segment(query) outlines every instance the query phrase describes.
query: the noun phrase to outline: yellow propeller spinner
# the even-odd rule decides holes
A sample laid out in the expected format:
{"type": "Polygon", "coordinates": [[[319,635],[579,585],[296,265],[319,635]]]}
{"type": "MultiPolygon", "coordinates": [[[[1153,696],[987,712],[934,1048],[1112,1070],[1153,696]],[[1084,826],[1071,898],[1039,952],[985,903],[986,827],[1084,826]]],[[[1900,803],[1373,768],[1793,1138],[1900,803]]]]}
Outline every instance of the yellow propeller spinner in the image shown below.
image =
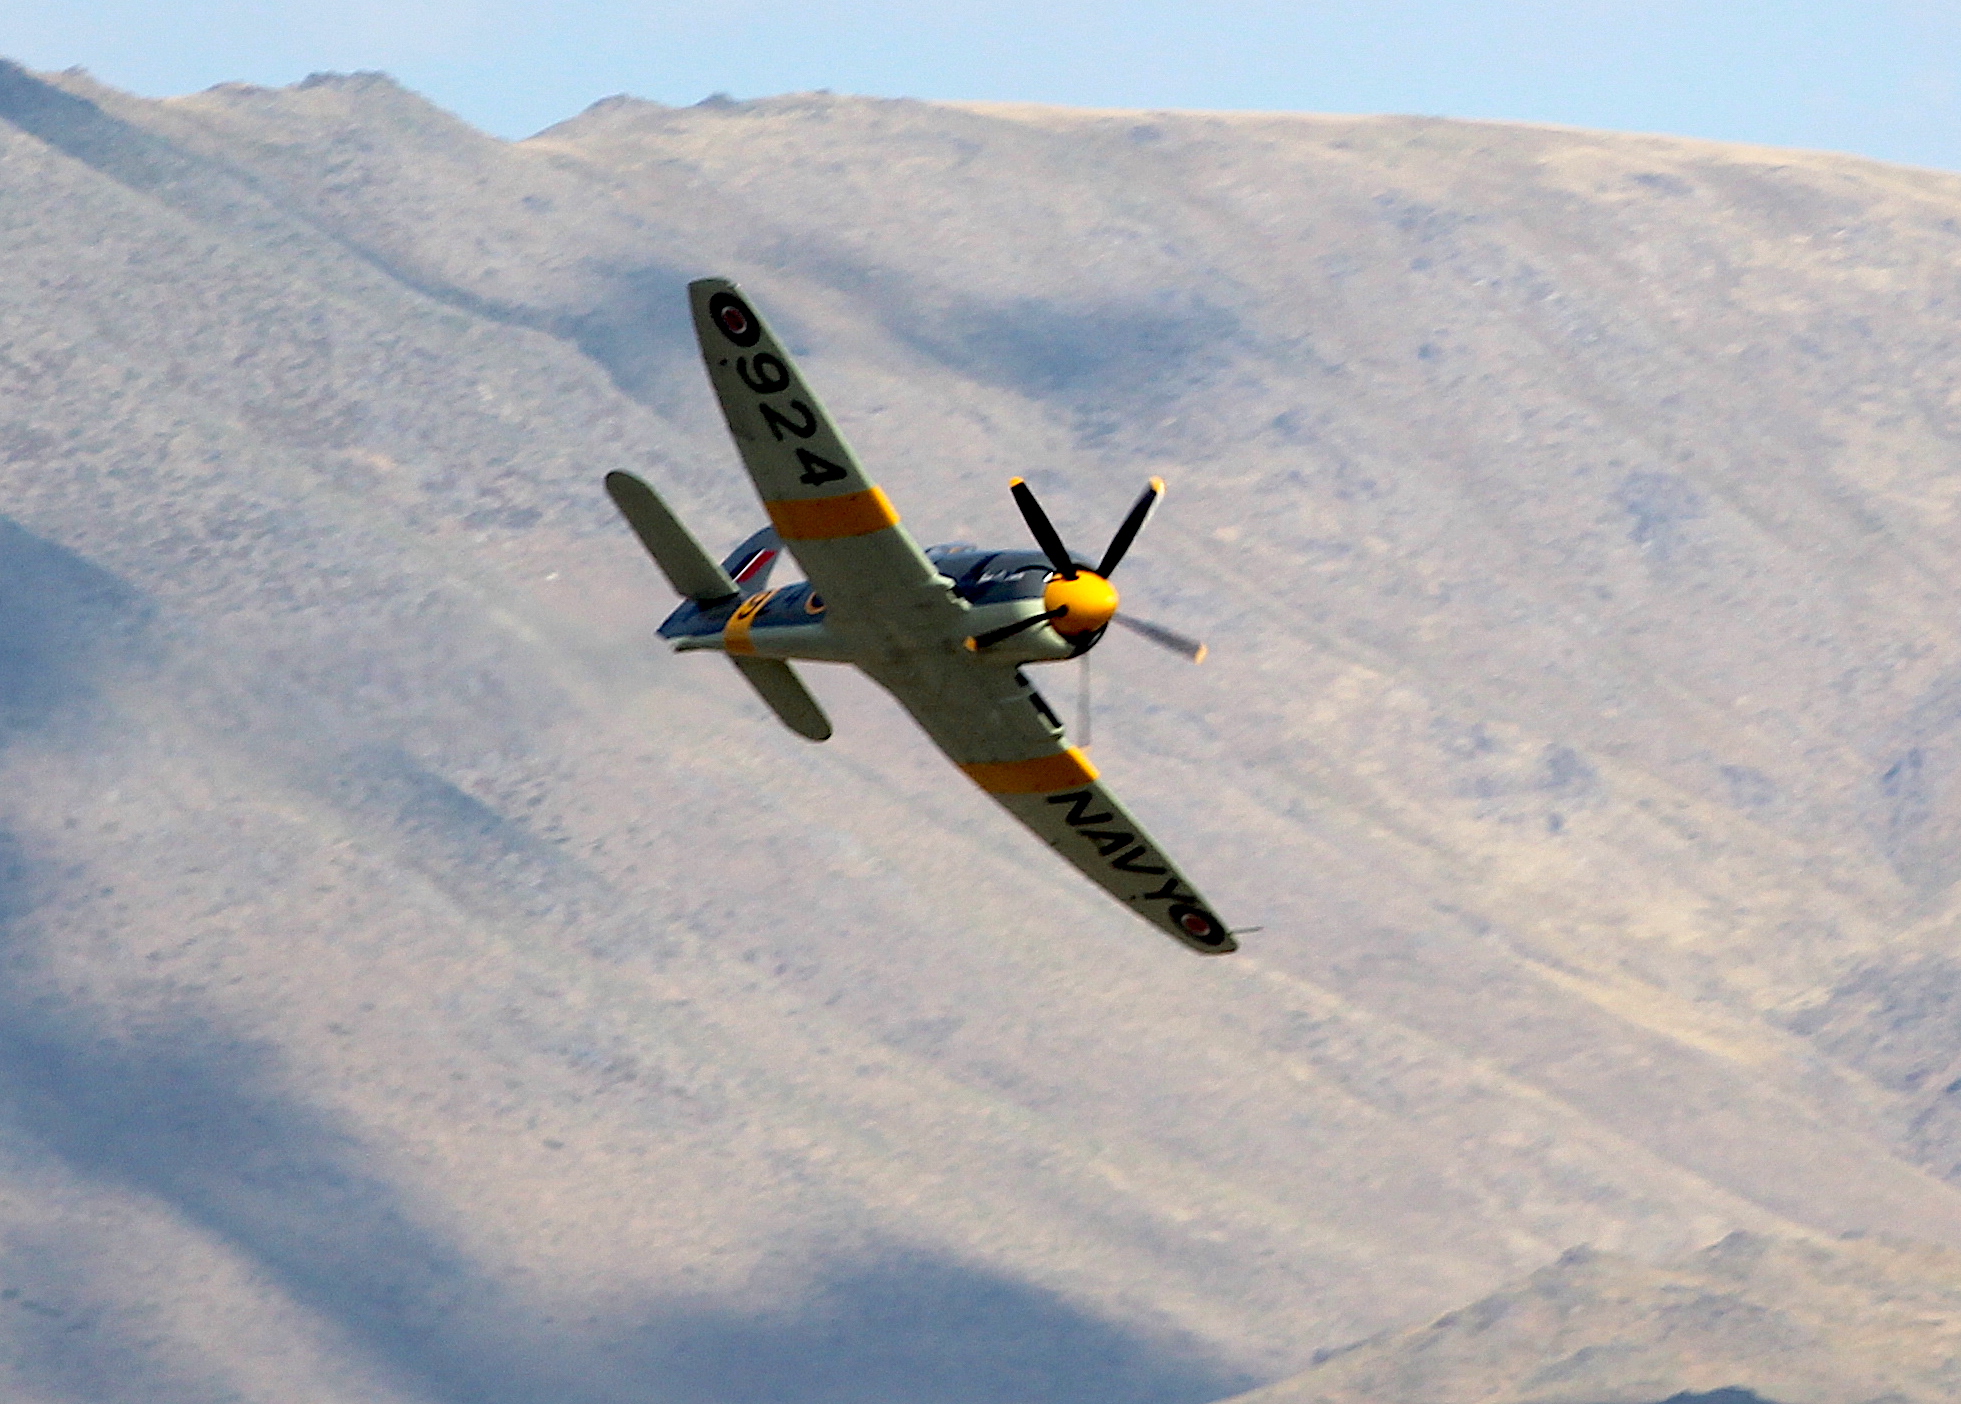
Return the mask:
{"type": "Polygon", "coordinates": [[[1079,570],[1073,579],[1057,576],[1050,579],[1044,590],[1043,599],[1044,609],[1052,614],[1051,627],[1065,637],[1092,633],[1107,626],[1118,610],[1119,593],[1106,578],[1086,570],[1079,570]]]}
{"type": "Polygon", "coordinates": [[[1165,489],[1162,479],[1153,477],[1126,517],[1094,571],[1076,563],[1024,479],[1011,479],[1010,490],[1031,532],[1055,571],[1044,587],[1043,611],[967,639],[967,649],[977,652],[1046,623],[1071,642],[1079,654],[1088,648],[1102,630],[1115,621],[1196,662],[1204,659],[1204,645],[1177,632],[1118,612],[1119,594],[1108,578],[1127,552],[1165,489]]]}

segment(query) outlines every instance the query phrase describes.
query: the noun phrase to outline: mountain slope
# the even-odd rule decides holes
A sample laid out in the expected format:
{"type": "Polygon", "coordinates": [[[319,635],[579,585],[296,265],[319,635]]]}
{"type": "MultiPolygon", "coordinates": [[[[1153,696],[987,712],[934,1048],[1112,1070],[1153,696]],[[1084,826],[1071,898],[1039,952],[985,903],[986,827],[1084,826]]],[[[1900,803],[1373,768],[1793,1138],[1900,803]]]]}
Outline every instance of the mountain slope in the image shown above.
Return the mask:
{"type": "Polygon", "coordinates": [[[1393,1399],[1413,1404],[1658,1404],[1687,1387],[1714,1395],[1748,1381],[1751,1395],[1785,1404],[1831,1404],[1852,1400],[1944,1401],[1954,1397],[1958,1373],[1953,1318],[1959,1276],[1954,1253],[1896,1241],[1802,1242],[1736,1234],[1679,1262],[1657,1265],[1576,1249],[1525,1281],[1415,1330],[1393,1333],[1329,1353],[1302,1377],[1242,1396],[1245,1404],[1325,1404],[1393,1399]]]}
{"type": "Polygon", "coordinates": [[[0,78],[1,831],[6,834],[8,1270],[19,1289],[9,1381],[25,1397],[602,1399],[661,1386],[675,1399],[1203,1400],[1294,1372],[1319,1348],[1438,1312],[1584,1244],[1660,1259],[1739,1229],[1875,1230],[1959,1242],[1942,973],[1955,876],[1953,339],[1961,182],[1842,158],[1438,121],[961,108],[814,96],[676,110],[614,100],[523,144],[496,143],[374,75],[154,102],[9,68],[0,78]],[[1115,641],[1099,653],[1098,762],[1236,923],[1266,925],[1239,958],[1197,963],[1055,867],[856,678],[813,670],[841,734],[821,749],[785,736],[714,660],[668,657],[650,637],[665,591],[596,488],[612,467],[649,475],[715,544],[759,519],[688,345],[681,285],[707,271],[736,275],[790,334],[816,383],[920,535],[1019,543],[1003,480],[1024,472],[1073,539],[1096,540],[1152,471],[1173,489],[1125,582],[1141,612],[1205,632],[1215,659],[1197,671],[1115,641]]]}

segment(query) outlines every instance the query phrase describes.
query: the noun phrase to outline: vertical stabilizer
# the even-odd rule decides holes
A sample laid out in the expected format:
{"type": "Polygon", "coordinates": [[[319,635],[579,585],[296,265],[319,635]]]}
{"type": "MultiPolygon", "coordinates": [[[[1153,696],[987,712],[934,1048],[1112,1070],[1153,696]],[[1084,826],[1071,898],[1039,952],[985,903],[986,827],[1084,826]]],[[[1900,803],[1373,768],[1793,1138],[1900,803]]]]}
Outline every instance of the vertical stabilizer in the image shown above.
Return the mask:
{"type": "Polygon", "coordinates": [[[766,526],[750,536],[724,559],[722,567],[745,599],[766,588],[783,549],[783,542],[773,526],[766,526]]]}

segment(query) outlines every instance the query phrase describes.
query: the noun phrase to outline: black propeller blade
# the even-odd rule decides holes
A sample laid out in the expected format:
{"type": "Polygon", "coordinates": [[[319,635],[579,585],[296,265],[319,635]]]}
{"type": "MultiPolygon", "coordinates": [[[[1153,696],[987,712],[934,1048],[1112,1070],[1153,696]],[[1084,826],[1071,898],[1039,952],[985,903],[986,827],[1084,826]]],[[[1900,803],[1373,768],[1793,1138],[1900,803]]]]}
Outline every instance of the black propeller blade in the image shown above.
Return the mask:
{"type": "Polygon", "coordinates": [[[1161,478],[1153,477],[1147,488],[1134,505],[1108,546],[1096,573],[1107,579],[1127,553],[1164,491],[1164,484],[1161,478]]]}
{"type": "Polygon", "coordinates": [[[1067,615],[1067,608],[1063,607],[1024,618],[1004,626],[989,630],[974,636],[969,641],[970,647],[976,651],[986,648],[1040,625],[1067,615]]]}
{"type": "Polygon", "coordinates": [[[1208,651],[1206,645],[1169,628],[1120,612],[1113,617],[1114,621],[1164,647],[1189,658],[1195,663],[1202,663],[1208,651]]]}
{"type": "Polygon", "coordinates": [[[1025,481],[1018,477],[1011,480],[1011,492],[1032,534],[1058,575],[1067,580],[1076,580],[1078,568],[1069,556],[1061,538],[1025,481]]]}
{"type": "Polygon", "coordinates": [[[1085,651],[1080,657],[1078,680],[1077,719],[1078,725],[1076,745],[1086,751],[1091,744],[1092,707],[1091,665],[1094,651],[1085,651]]]}
{"type": "MultiPolygon", "coordinates": [[[[1062,539],[1027,483],[1018,477],[1011,480],[1011,492],[1035,540],[1060,579],[1074,582],[1083,572],[1068,553],[1062,539]]],[[[1128,553],[1164,492],[1163,480],[1154,476],[1117,529],[1092,577],[1106,580],[1128,553]]],[[[1201,663],[1208,652],[1204,644],[1172,629],[1122,613],[1104,614],[1116,600],[1113,586],[1108,595],[1108,604],[1096,608],[1093,618],[1109,618],[1159,645],[1201,663]]],[[[977,635],[967,641],[976,652],[1069,614],[1065,605],[977,635]]],[[[1079,646],[1084,652],[1096,638],[1085,637],[1079,646]]],[[[1057,587],[1050,583],[1049,594],[1052,599],[1057,587]]]]}

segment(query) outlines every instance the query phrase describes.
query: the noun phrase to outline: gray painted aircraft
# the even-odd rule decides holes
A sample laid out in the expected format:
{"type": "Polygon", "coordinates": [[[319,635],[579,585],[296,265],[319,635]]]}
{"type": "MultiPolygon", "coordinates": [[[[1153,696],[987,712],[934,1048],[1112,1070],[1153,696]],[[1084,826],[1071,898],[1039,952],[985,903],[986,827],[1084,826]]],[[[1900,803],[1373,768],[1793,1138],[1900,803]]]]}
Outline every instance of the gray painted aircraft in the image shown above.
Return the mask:
{"type": "Polygon", "coordinates": [[[646,483],[627,473],[608,474],[606,490],[684,602],[658,629],[676,650],[723,651],[786,726],[815,742],[832,735],[830,722],[790,666],[790,659],[854,664],[894,696],[963,772],[1072,864],[1145,919],[1203,955],[1237,950],[1233,935],[1158,846],[1098,781],[1098,772],[1021,670],[1023,665],[1081,657],[1115,621],[1197,661],[1205,647],[1173,631],[1118,612],[1118,594],[1108,582],[1163,491],[1153,478],[1094,568],[1070,554],[1026,483],[1015,478],[1011,491],[1040,550],[982,550],[963,543],[920,549],[885,495],[867,476],[777,338],[731,281],[709,278],[689,285],[696,334],[727,423],[771,521],[718,565],[646,483]],[[767,588],[771,570],[786,547],[808,578],[784,589],[767,588]]]}

